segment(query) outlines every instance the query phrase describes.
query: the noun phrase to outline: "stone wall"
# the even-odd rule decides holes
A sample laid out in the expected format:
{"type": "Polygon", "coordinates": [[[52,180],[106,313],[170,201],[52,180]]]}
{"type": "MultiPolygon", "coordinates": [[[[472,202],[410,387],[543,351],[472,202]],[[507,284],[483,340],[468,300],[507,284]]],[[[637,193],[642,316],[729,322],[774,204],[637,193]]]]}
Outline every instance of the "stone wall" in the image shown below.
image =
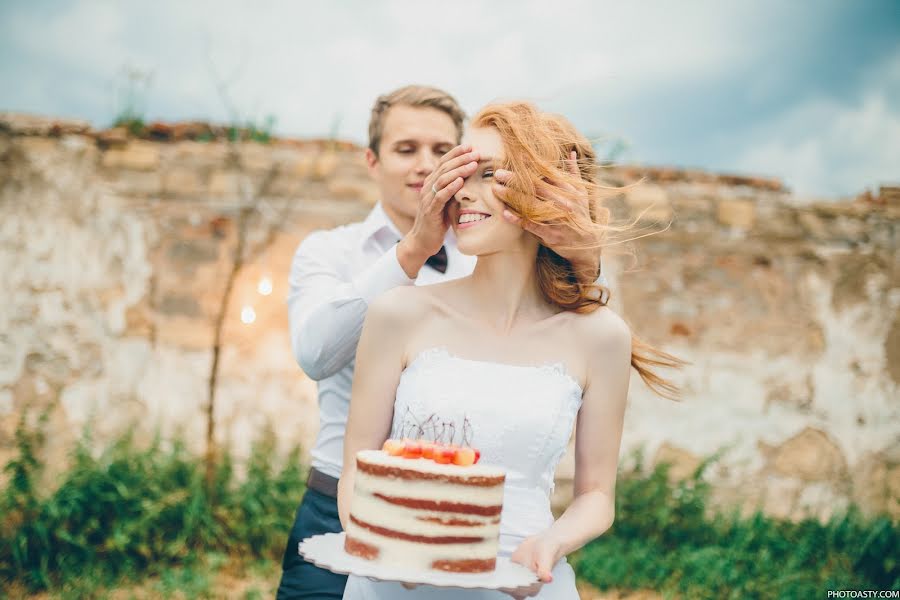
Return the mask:
{"type": "MultiPolygon", "coordinates": [[[[131,139],[120,132],[95,132],[83,123],[2,114],[0,121],[0,312],[0,463],[13,453],[13,433],[20,418],[47,414],[48,457],[57,471],[64,468],[68,449],[89,423],[99,444],[133,424],[141,437],[182,435],[196,452],[204,451],[214,347],[220,348],[215,410],[216,440],[242,456],[262,428],[273,428],[282,450],[299,443],[308,451],[317,426],[315,386],[298,368],[290,353],[284,300],[288,267],[294,248],[308,232],[363,218],[377,197],[358,147],[326,141],[272,140],[269,144],[131,139]],[[232,279],[235,250],[242,238],[248,260],[232,279]],[[220,326],[217,322],[230,280],[234,286],[220,326]],[[272,294],[259,293],[264,279],[272,282],[272,294]],[[251,324],[242,322],[242,308],[256,316],[251,324]]],[[[900,515],[900,288],[897,199],[801,205],[776,181],[661,168],[620,167],[607,173],[612,184],[640,183],[612,201],[614,213],[652,231],[671,221],[668,230],[630,243],[634,255],[607,256],[603,266],[613,285],[613,304],[641,336],[692,362],[677,378],[686,391],[680,404],[655,397],[634,377],[621,456],[641,447],[650,462],[672,461],[676,477],[691,472],[706,455],[724,449],[724,456],[710,473],[719,501],[795,518],[809,511],[823,518],[852,499],[868,511],[900,515]]],[[[571,452],[559,471],[556,501],[561,506],[571,492],[571,452]]]]}

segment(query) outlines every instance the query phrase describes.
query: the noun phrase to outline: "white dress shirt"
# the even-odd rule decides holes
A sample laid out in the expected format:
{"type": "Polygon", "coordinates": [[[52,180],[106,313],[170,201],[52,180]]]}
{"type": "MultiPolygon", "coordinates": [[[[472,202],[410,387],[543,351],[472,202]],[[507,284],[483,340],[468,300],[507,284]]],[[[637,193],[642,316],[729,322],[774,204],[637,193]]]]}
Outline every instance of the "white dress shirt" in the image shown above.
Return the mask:
{"type": "MultiPolygon", "coordinates": [[[[311,466],[338,479],[342,471],[343,441],[349,408],[356,350],[369,302],[381,293],[399,285],[426,285],[471,275],[477,257],[460,254],[453,231],[449,230],[444,243],[448,260],[447,271],[443,273],[424,265],[415,280],[407,277],[396,256],[396,245],[403,236],[378,203],[364,221],[308,234],[295,252],[289,277],[288,309],[292,350],[299,365],[308,376],[318,382],[319,430],[311,455],[311,466]]],[[[608,286],[602,274],[596,282],[608,286]]]]}
{"type": "Polygon", "coordinates": [[[342,474],[343,441],[349,407],[355,355],[368,304],[382,292],[400,285],[425,285],[467,276],[473,271],[477,257],[460,254],[452,229],[444,239],[448,262],[446,272],[442,273],[428,266],[423,266],[415,280],[407,277],[396,256],[396,244],[403,237],[378,203],[364,221],[309,234],[295,252],[289,278],[288,310],[292,349],[297,362],[307,375],[318,382],[318,394],[320,427],[311,455],[312,466],[336,478],[342,474]]]}

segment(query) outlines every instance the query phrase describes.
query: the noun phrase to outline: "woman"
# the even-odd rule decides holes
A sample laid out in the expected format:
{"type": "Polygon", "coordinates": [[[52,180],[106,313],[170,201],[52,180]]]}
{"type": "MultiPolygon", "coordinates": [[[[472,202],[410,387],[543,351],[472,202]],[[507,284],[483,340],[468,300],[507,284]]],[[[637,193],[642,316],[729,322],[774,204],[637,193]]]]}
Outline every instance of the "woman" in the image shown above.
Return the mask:
{"type": "MultiPolygon", "coordinates": [[[[386,439],[434,416],[468,430],[468,442],[482,452],[482,461],[507,469],[499,551],[534,570],[543,583],[539,598],[577,598],[574,574],[564,557],[606,531],[613,523],[616,472],[631,366],[658,392],[671,397],[677,389],[650,370],[650,366],[678,366],[679,360],[636,341],[622,319],[605,306],[603,290],[580,284],[567,261],[540,244],[537,237],[500,217],[506,208],[527,222],[543,224],[567,222],[584,230],[586,239],[597,239],[596,232],[619,231],[608,224],[608,210],[600,205],[606,190],[597,183],[592,146],[564,118],[541,112],[527,102],[487,106],[473,118],[466,140],[482,158],[446,210],[461,252],[479,257],[472,276],[435,286],[393,288],[370,305],[359,345],[338,498],[342,523],[348,521],[357,450],[380,448],[386,439]],[[576,427],[575,499],[555,522],[549,508],[554,472],[576,427]],[[545,200],[551,193],[567,198],[569,209],[545,200]]],[[[408,591],[398,584],[350,577],[344,597],[349,599],[411,597],[508,598],[500,592],[448,590],[422,586],[408,591]]],[[[440,174],[435,173],[425,182],[426,190],[440,174]]]]}

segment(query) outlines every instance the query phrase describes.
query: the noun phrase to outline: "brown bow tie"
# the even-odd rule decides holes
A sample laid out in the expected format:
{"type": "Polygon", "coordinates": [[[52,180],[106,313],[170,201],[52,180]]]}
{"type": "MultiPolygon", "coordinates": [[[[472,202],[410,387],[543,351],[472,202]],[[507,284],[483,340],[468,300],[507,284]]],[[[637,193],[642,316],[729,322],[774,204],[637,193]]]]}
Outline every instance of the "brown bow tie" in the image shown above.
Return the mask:
{"type": "Polygon", "coordinates": [[[445,248],[443,245],[438,252],[427,259],[425,263],[427,265],[442,273],[446,272],[448,264],[448,256],[445,248]]]}

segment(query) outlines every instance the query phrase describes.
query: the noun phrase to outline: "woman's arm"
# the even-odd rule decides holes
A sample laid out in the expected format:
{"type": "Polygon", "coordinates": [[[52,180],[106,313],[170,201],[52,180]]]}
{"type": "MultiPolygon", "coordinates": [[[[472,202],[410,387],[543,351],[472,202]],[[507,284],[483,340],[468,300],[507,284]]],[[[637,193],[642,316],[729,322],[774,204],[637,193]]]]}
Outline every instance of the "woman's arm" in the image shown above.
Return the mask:
{"type": "Polygon", "coordinates": [[[616,474],[630,376],[631,336],[628,326],[612,311],[604,308],[589,317],[582,330],[591,339],[585,346],[588,353],[588,371],[582,405],[577,419],[575,453],[576,464],[574,500],[560,518],[545,532],[525,540],[513,555],[513,559],[533,569],[544,582],[552,580],[550,572],[560,558],[576,550],[603,533],[612,525],[614,518],[616,474]]]}
{"type": "Polygon", "coordinates": [[[355,456],[358,451],[368,449],[379,449],[390,434],[395,396],[405,359],[405,350],[409,333],[416,324],[417,312],[411,304],[415,290],[407,288],[395,288],[379,296],[369,307],[358,346],[348,419],[344,441],[343,469],[338,488],[338,508],[342,526],[346,528],[349,515],[356,464],[355,456]]]}

